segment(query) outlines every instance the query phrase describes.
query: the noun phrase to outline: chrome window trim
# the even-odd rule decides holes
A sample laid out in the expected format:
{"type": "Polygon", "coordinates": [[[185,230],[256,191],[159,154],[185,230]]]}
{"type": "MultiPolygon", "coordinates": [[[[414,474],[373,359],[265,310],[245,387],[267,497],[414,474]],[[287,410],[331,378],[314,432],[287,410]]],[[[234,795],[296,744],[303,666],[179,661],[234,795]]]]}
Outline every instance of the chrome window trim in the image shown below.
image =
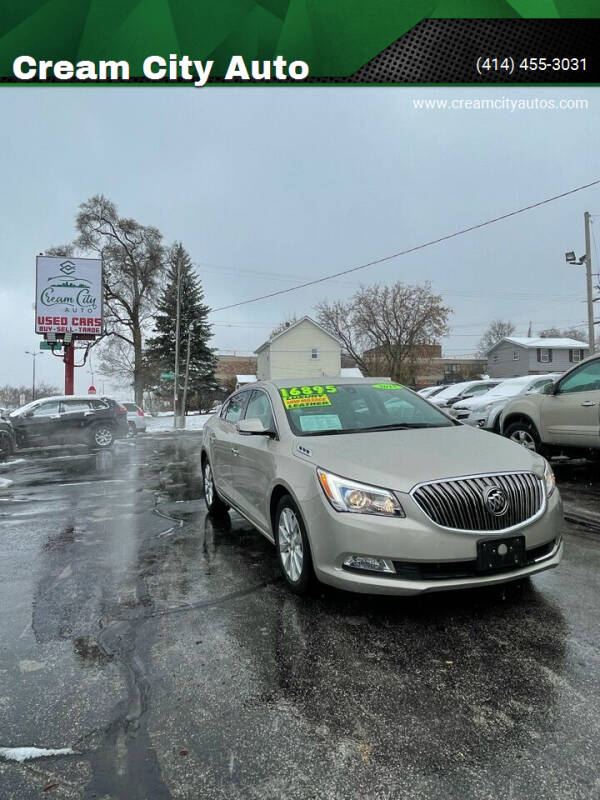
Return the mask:
{"type": "Polygon", "coordinates": [[[478,535],[494,535],[508,533],[518,530],[536,521],[545,513],[548,503],[548,499],[543,478],[539,478],[534,472],[527,470],[512,470],[509,471],[463,475],[435,480],[423,481],[411,488],[408,494],[421,513],[432,523],[441,530],[478,535]],[[422,486],[450,483],[457,481],[481,478],[503,476],[508,475],[529,475],[540,481],[542,493],[542,502],[540,508],[536,514],[517,524],[504,528],[493,530],[479,529],[455,528],[441,525],[427,514],[414,495],[422,486]]]}

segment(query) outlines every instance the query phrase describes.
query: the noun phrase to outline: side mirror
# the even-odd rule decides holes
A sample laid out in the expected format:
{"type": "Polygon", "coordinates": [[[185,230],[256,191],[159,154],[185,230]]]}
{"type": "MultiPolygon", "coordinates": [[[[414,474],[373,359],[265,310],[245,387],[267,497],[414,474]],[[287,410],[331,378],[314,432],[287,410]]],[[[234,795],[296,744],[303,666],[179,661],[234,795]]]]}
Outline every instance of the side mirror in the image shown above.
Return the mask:
{"type": "Polygon", "coordinates": [[[469,399],[473,397],[473,394],[467,394],[465,395],[464,395],[459,399],[464,400],[469,399]]]}
{"type": "Polygon", "coordinates": [[[256,435],[271,436],[275,433],[271,429],[265,428],[261,420],[257,418],[243,419],[236,424],[236,429],[239,434],[244,435],[256,435]]]}

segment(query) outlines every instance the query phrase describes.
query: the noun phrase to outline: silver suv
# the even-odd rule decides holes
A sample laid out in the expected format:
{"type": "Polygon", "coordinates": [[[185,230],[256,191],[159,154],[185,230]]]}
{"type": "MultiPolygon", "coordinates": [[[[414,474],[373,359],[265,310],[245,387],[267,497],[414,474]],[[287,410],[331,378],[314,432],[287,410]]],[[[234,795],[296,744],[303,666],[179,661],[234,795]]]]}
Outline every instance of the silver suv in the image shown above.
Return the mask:
{"type": "Polygon", "coordinates": [[[539,394],[528,395],[510,402],[503,410],[500,421],[501,431],[505,436],[533,451],[541,451],[549,453],[553,450],[572,451],[579,453],[583,450],[591,451],[596,458],[600,455],[600,355],[596,354],[589,357],[562,375],[539,394]]]}
{"type": "Polygon", "coordinates": [[[406,387],[375,379],[335,378],[316,386],[305,379],[261,382],[235,392],[204,426],[201,457],[206,505],[213,515],[234,508],[275,545],[283,573],[292,591],[305,592],[313,579],[357,592],[403,594],[494,584],[520,578],[557,565],[562,558],[562,505],[551,468],[542,457],[501,438],[461,424],[406,387]]]}

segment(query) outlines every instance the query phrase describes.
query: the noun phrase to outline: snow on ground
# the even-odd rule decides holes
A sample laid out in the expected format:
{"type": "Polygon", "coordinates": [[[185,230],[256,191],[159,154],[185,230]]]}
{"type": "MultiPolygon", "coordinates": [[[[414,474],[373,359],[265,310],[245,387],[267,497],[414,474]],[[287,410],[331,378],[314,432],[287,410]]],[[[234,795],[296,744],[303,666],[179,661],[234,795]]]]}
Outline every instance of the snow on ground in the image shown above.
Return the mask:
{"type": "Polygon", "coordinates": [[[9,487],[13,482],[12,480],[3,478],[0,478],[0,491],[9,487]]]}
{"type": "MultiPolygon", "coordinates": [[[[151,433],[160,432],[171,432],[174,430],[173,423],[173,414],[160,413],[162,414],[156,417],[146,416],[147,432],[151,433]]],[[[199,431],[203,428],[204,424],[212,415],[198,415],[187,415],[185,429],[187,431],[199,431]]]]}
{"type": "Polygon", "coordinates": [[[0,462],[0,471],[5,471],[12,468],[17,465],[25,463],[27,459],[20,458],[14,459],[4,462],[0,462]]]}
{"type": "Polygon", "coordinates": [[[70,748],[51,749],[31,747],[20,747],[16,748],[0,747],[0,757],[19,762],[23,762],[26,760],[42,757],[66,755],[75,755],[75,751],[70,748]]]}

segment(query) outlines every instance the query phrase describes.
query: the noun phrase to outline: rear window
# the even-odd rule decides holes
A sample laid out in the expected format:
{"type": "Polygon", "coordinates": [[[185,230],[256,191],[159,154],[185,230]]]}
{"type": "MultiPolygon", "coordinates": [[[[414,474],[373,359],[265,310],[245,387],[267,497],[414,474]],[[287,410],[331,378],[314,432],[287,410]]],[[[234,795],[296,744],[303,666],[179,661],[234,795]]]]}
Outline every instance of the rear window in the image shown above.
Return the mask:
{"type": "Polygon", "coordinates": [[[455,424],[447,417],[416,394],[398,383],[382,383],[368,384],[340,384],[289,386],[278,389],[291,429],[296,435],[303,436],[343,433],[358,433],[371,430],[400,429],[435,427],[449,427],[455,424]]]}
{"type": "Polygon", "coordinates": [[[128,410],[126,411],[132,411],[134,412],[138,410],[138,406],[134,403],[130,402],[125,402],[121,404],[128,410]]]}

